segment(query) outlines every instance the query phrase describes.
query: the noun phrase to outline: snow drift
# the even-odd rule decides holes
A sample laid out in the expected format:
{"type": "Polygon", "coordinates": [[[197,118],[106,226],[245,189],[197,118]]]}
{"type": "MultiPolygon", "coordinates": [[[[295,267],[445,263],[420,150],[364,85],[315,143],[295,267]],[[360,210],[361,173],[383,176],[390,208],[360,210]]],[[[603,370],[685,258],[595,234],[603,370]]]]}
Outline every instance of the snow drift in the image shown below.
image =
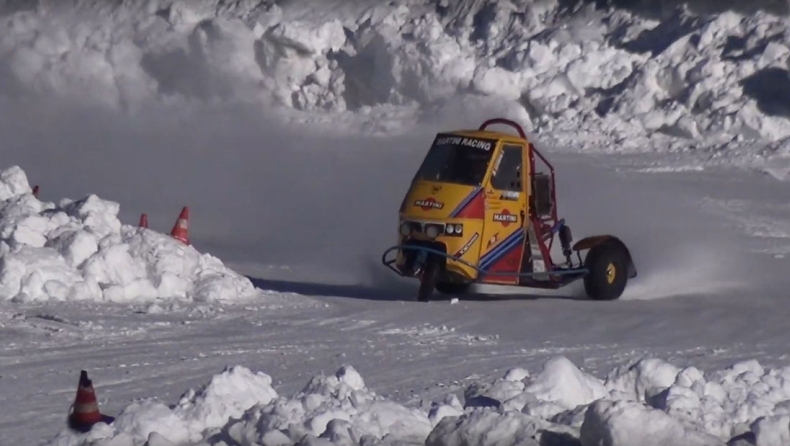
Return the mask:
{"type": "Polygon", "coordinates": [[[119,204],[91,195],[79,200],[62,199],[59,204],[39,201],[33,194],[24,171],[15,165],[0,173],[0,299],[18,302],[56,300],[88,300],[122,302],[150,302],[173,299],[197,301],[234,301],[258,296],[258,292],[248,279],[226,268],[220,260],[208,254],[203,254],[169,236],[147,229],[122,224],[118,219],[119,204]]]}
{"type": "MultiPolygon", "coordinates": [[[[84,435],[63,430],[48,445],[73,446],[96,444],[165,446],[170,445],[422,445],[433,446],[468,445],[496,445],[619,446],[680,444],[694,446],[722,446],[729,444],[780,446],[790,440],[790,386],[790,367],[767,371],[755,360],[741,362],[707,376],[692,366],[681,369],[657,358],[644,358],[614,370],[603,380],[584,373],[562,355],[548,360],[535,376],[523,368],[510,369],[502,378],[474,383],[463,394],[464,403],[454,394],[413,409],[389,400],[367,388],[361,375],[350,365],[342,366],[334,375],[313,377],[302,391],[291,397],[282,396],[271,387],[272,378],[261,372],[254,373],[240,365],[226,369],[201,388],[188,390],[176,405],[170,407],[154,399],[135,402],[126,407],[111,425],[100,423],[84,435]]],[[[101,395],[101,383],[97,383],[97,392],[101,395]]]]}
{"type": "Polygon", "coordinates": [[[364,122],[358,129],[389,132],[449,110],[461,111],[488,105],[563,144],[614,151],[693,151],[710,157],[752,163],[783,179],[790,157],[783,142],[790,136],[790,111],[787,106],[789,44],[788,18],[758,7],[741,8],[740,2],[716,2],[713,12],[660,1],[649,12],[645,6],[595,8],[600,2],[547,0],[471,1],[402,0],[395,2],[289,2],[283,5],[272,1],[240,2],[154,0],[145,2],[63,1],[41,0],[23,8],[22,2],[5,2],[0,23],[0,94],[6,98],[37,96],[68,99],[134,113],[152,102],[177,107],[201,104],[250,104],[280,109],[286,119],[313,123],[322,121],[341,131],[353,122],[364,122]]]}

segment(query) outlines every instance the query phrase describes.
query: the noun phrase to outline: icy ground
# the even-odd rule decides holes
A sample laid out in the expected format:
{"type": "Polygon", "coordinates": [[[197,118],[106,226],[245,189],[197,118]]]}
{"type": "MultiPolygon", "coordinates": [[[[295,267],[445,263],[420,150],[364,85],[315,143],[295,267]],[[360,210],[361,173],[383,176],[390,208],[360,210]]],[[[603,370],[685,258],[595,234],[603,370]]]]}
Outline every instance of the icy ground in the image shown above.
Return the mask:
{"type": "MultiPolygon", "coordinates": [[[[61,431],[81,368],[91,372],[103,412],[122,416],[113,429],[98,429],[91,438],[117,437],[113,444],[209,444],[295,444],[306,434],[321,436],[330,420],[337,418],[324,436],[338,444],[359,444],[363,435],[423,444],[459,444],[460,437],[478,444],[516,444],[516,439],[533,436],[560,445],[593,444],[689,444],[720,445],[749,430],[758,433],[759,445],[780,445],[789,437],[787,371],[768,369],[790,365],[786,341],[788,263],[790,256],[788,189],[769,177],[718,170],[697,171],[680,164],[644,175],[652,162],[644,157],[625,159],[612,167],[606,159],[555,155],[560,173],[560,203],[577,237],[610,229],[631,244],[642,274],[621,301],[605,303],[574,299],[577,290],[516,298],[512,289],[485,289],[454,304],[447,298],[424,305],[413,301],[413,285],[383,280],[373,285],[315,280],[316,272],[249,264],[236,266],[268,293],[253,302],[220,305],[168,300],[128,305],[89,303],[5,303],[0,306],[2,343],[0,390],[7,408],[0,416],[4,444],[51,440],[61,431]],[[491,405],[489,398],[504,403],[503,409],[469,409],[459,424],[441,417],[462,415],[464,405],[491,405]],[[652,356],[660,361],[644,360],[631,371],[620,368],[652,356]],[[216,374],[213,390],[201,390],[216,374]],[[306,387],[316,375],[324,377],[306,387]]],[[[83,444],[69,433],[54,444],[83,444]]]]}

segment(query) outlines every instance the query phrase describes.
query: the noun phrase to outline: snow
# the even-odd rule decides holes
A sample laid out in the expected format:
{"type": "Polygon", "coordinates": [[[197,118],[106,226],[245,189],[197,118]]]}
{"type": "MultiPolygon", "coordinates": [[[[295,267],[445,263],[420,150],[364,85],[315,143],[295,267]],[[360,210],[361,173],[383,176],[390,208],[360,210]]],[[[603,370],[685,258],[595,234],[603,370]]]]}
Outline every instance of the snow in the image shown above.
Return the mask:
{"type": "MultiPolygon", "coordinates": [[[[111,425],[99,424],[90,432],[80,435],[65,429],[47,444],[63,446],[87,445],[98,439],[141,446],[152,439],[169,444],[329,444],[524,445],[555,444],[607,445],[611,446],[685,444],[697,446],[721,446],[745,435],[753,435],[757,445],[781,445],[790,435],[787,409],[790,405],[790,390],[786,383],[790,375],[790,366],[766,371],[756,360],[742,361],[706,376],[692,366],[681,370],[658,358],[640,359],[628,369],[640,371],[638,379],[656,393],[648,400],[622,392],[622,380],[600,380],[582,371],[562,355],[549,359],[534,377],[521,367],[508,370],[502,380],[475,382],[465,390],[465,406],[452,394],[431,403],[429,408],[409,408],[374,393],[350,364],[340,367],[333,376],[315,375],[300,392],[287,398],[272,388],[270,376],[237,365],[212,377],[208,385],[187,391],[174,408],[150,399],[129,404],[111,425]],[[489,399],[500,404],[495,407],[477,406],[469,395],[487,387],[489,399]],[[535,405],[555,405],[558,411],[537,413],[527,407],[535,405]],[[504,393],[502,383],[521,384],[504,393]]],[[[620,371],[611,371],[621,379],[620,371]]]]}
{"type": "Polygon", "coordinates": [[[6,163],[29,166],[49,198],[63,190],[107,190],[49,202],[34,197],[25,170],[5,165],[0,179],[0,391],[11,410],[0,413],[0,427],[10,443],[135,446],[280,444],[405,445],[786,445],[790,440],[790,375],[786,345],[790,196],[790,114],[786,106],[790,49],[787,17],[758,8],[746,12],[723,2],[712,14],[659,1],[660,15],[635,6],[596,8],[587,1],[566,9],[567,1],[437,2],[432,0],[291,2],[151,0],[147,2],[41,1],[25,4],[0,0],[0,102],[6,163]],[[577,233],[615,233],[631,247],[641,274],[619,301],[601,305],[563,294],[518,299],[499,289],[422,305],[411,302],[415,290],[370,268],[368,255],[392,236],[388,226],[404,181],[436,128],[478,122],[495,114],[522,122],[558,167],[561,209],[577,233]],[[208,251],[181,244],[167,234],[122,223],[122,211],[150,205],[152,222],[187,191],[208,211],[194,242],[208,251]],[[81,435],[61,429],[78,371],[90,370],[103,412],[118,418],[81,435]],[[329,265],[326,272],[289,263],[307,255],[329,265]],[[754,168],[764,177],[719,168],[731,166],[754,168]],[[352,276],[352,283],[339,283],[338,270],[352,276]],[[577,153],[620,156],[572,158],[577,153]]]}
{"type": "Polygon", "coordinates": [[[536,3],[525,0],[492,3],[468,0],[443,4],[430,0],[400,0],[396,2],[324,2],[320,8],[305,0],[287,3],[158,0],[145,3],[87,1],[61,6],[45,0],[29,8],[9,6],[1,17],[0,57],[8,68],[0,73],[6,81],[0,95],[12,99],[19,95],[75,100],[129,113],[145,113],[152,103],[177,108],[207,104],[252,105],[279,111],[279,120],[322,126],[320,131],[408,132],[412,124],[430,122],[439,110],[486,106],[508,113],[545,140],[586,151],[675,153],[692,151],[699,161],[729,163],[764,170],[783,180],[787,171],[786,141],[790,138],[790,122],[785,104],[790,48],[787,18],[759,6],[748,11],[724,8],[703,14],[692,6],[661,2],[662,15],[655,17],[649,8],[596,8],[586,2],[566,9],[559,0],[536,3]]]}
{"type": "Polygon", "coordinates": [[[202,302],[227,302],[240,301],[260,296],[249,279],[225,267],[219,259],[182,244],[170,236],[147,229],[122,224],[118,219],[119,204],[91,194],[79,200],[63,199],[57,204],[41,201],[34,197],[25,173],[19,166],[13,166],[0,173],[0,283],[0,298],[16,302],[45,301],[49,300],[68,301],[84,300],[132,303],[149,303],[176,300],[202,302]]]}

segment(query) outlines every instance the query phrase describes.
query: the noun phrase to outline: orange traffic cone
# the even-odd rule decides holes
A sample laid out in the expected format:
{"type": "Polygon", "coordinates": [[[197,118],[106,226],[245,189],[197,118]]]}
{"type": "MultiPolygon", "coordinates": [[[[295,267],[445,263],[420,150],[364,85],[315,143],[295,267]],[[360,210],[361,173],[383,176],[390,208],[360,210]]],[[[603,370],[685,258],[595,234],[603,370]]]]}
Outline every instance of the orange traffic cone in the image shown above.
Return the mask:
{"type": "Polygon", "coordinates": [[[32,193],[36,199],[37,198],[39,197],[39,185],[35,185],[32,191],[32,193]]]}
{"type": "Polygon", "coordinates": [[[139,222],[138,227],[143,228],[148,228],[148,220],[147,215],[146,213],[142,213],[139,222]]]}
{"type": "Polygon", "coordinates": [[[113,422],[115,418],[111,416],[104,415],[100,413],[94,389],[86,371],[82,369],[75,399],[73,406],[73,411],[68,418],[68,424],[70,428],[80,432],[88,432],[95,423],[102,422],[109,424],[113,422]]]}
{"type": "Polygon", "coordinates": [[[189,215],[189,209],[186,205],[182,210],[171,232],[171,236],[184,243],[188,245],[190,244],[189,239],[189,231],[188,227],[189,215]]]}

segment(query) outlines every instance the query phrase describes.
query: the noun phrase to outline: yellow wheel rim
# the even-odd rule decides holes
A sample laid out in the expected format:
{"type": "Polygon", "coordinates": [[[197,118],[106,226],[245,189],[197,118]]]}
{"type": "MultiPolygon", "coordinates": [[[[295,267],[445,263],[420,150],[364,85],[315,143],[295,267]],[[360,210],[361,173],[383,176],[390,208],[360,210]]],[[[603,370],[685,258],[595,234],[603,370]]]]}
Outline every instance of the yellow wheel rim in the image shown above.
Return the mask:
{"type": "Polygon", "coordinates": [[[615,266],[611,263],[607,266],[606,273],[607,281],[610,285],[611,284],[613,283],[616,277],[616,271],[615,266]]]}

